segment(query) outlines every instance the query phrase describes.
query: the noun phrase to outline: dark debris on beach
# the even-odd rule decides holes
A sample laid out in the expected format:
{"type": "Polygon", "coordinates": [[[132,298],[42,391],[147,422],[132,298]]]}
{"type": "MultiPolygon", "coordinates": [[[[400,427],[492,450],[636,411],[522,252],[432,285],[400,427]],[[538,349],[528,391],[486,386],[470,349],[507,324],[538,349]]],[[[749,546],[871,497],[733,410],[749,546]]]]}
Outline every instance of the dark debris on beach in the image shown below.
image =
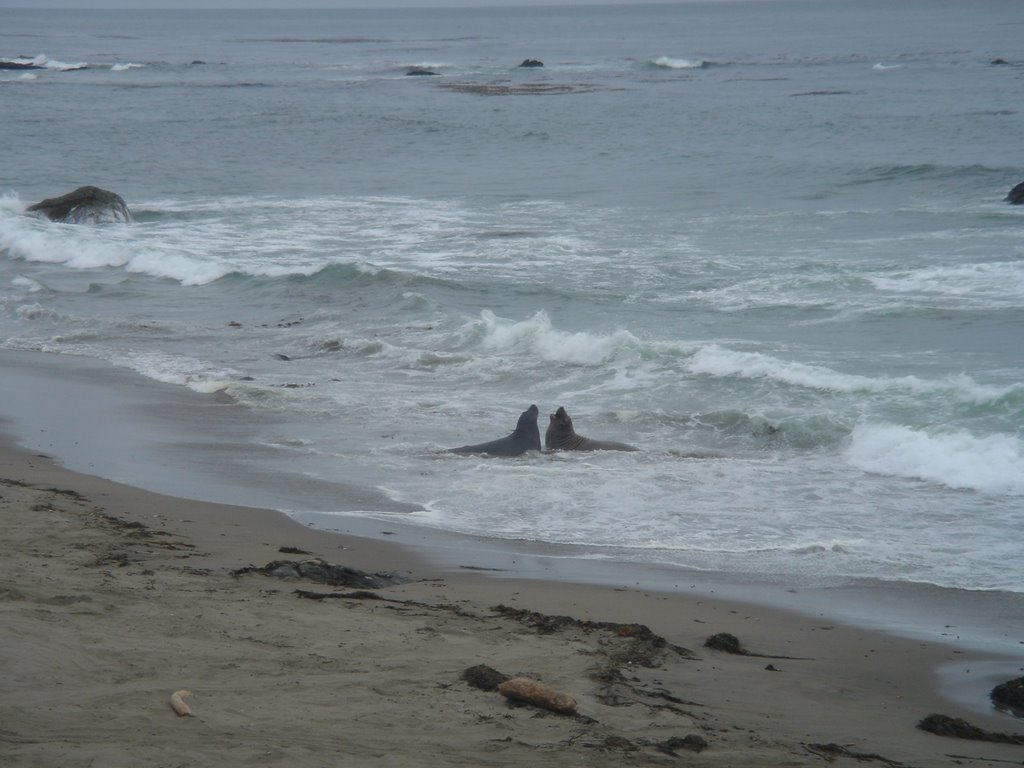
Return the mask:
{"type": "Polygon", "coordinates": [[[505,617],[514,619],[544,634],[557,632],[569,628],[577,628],[587,631],[600,630],[610,632],[619,638],[627,638],[633,640],[635,654],[633,658],[625,659],[628,663],[638,663],[644,666],[654,666],[653,656],[655,652],[670,651],[684,658],[691,659],[698,658],[689,649],[670,643],[664,638],[654,633],[646,625],[584,620],[562,615],[550,615],[502,605],[494,606],[491,610],[505,617]]]}
{"type": "Polygon", "coordinates": [[[922,730],[937,735],[976,741],[1024,745],[1024,735],[989,731],[973,725],[964,719],[938,714],[931,714],[921,720],[917,727],[922,730]]]}
{"type": "Polygon", "coordinates": [[[408,582],[407,578],[399,574],[391,572],[382,572],[370,573],[347,566],[328,563],[319,559],[305,561],[275,560],[263,566],[248,566],[231,571],[231,575],[237,577],[251,573],[257,573],[269,577],[302,579],[337,587],[353,587],[365,589],[374,589],[408,582]]]}
{"type": "MultiPolygon", "coordinates": [[[[758,658],[794,660],[811,660],[803,657],[795,657],[757,653],[750,651],[743,646],[738,638],[730,633],[723,632],[709,636],[703,645],[707,648],[731,654],[758,658]]],[[[767,668],[771,671],[778,671],[769,664],[767,668]]]]}
{"type": "Polygon", "coordinates": [[[990,697],[995,707],[1000,710],[1019,718],[1024,718],[1024,677],[1020,677],[995,686],[991,692],[990,697]]]}

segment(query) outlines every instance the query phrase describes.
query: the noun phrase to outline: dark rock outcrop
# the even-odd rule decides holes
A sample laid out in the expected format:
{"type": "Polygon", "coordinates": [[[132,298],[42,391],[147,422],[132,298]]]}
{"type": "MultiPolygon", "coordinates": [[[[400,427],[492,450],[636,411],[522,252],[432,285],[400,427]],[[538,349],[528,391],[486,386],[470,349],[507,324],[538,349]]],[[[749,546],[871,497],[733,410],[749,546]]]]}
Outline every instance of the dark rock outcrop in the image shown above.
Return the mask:
{"type": "Polygon", "coordinates": [[[1021,183],[1012,188],[1005,199],[1008,202],[1012,204],[1024,204],[1024,182],[1021,183]]]}
{"type": "Polygon", "coordinates": [[[747,649],[743,648],[737,637],[729,633],[722,632],[708,637],[704,645],[709,648],[737,655],[748,655],[747,649]]]}
{"type": "Polygon", "coordinates": [[[527,58],[518,66],[525,68],[537,68],[545,66],[540,60],[527,58]]]}
{"type": "Polygon", "coordinates": [[[53,221],[68,223],[84,223],[131,222],[131,214],[124,201],[118,194],[93,186],[84,186],[60,197],[46,199],[28,207],[27,211],[41,214],[53,221]]]}
{"type": "Polygon", "coordinates": [[[30,62],[20,62],[16,61],[0,60],[0,70],[37,70],[46,68],[30,62]]]}
{"type": "Polygon", "coordinates": [[[434,76],[438,75],[438,73],[428,69],[424,68],[414,67],[416,68],[411,68],[406,72],[406,76],[434,76]]]}
{"type": "Polygon", "coordinates": [[[462,679],[473,687],[486,691],[497,691],[500,684],[510,679],[509,676],[502,673],[486,665],[481,664],[466,669],[462,674],[462,679]]]}
{"type": "Polygon", "coordinates": [[[1024,676],[1005,682],[994,687],[990,693],[991,700],[996,708],[1009,713],[1017,717],[1024,718],[1024,676]]]}

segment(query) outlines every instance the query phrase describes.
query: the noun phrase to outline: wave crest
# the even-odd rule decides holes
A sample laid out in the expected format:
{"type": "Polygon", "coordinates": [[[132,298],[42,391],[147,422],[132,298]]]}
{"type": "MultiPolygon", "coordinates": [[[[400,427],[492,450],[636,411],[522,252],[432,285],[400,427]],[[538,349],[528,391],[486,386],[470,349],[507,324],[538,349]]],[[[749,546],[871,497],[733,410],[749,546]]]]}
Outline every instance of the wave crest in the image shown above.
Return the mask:
{"type": "Polygon", "coordinates": [[[915,394],[950,394],[960,401],[976,404],[982,404],[1003,400],[1018,390],[1020,386],[998,387],[980,384],[965,374],[950,376],[935,380],[928,380],[913,376],[891,377],[873,377],[857,374],[842,373],[823,366],[781,360],[762,353],[729,351],[715,344],[709,344],[696,352],[690,360],[688,368],[692,372],[724,377],[730,376],[753,379],[760,378],[809,389],[824,390],[842,393],[903,391],[915,394]]]}
{"type": "Polygon", "coordinates": [[[547,361],[583,366],[598,366],[611,361],[639,357],[641,342],[631,333],[623,329],[606,334],[560,331],[553,326],[546,312],[539,311],[526,320],[515,322],[501,320],[491,311],[483,310],[479,321],[473,324],[474,331],[481,336],[481,345],[491,350],[505,352],[528,351],[547,361]]]}
{"type": "Polygon", "coordinates": [[[978,437],[963,431],[932,434],[902,426],[887,424],[861,424],[854,428],[846,455],[849,463],[871,473],[925,480],[956,489],[973,490],[990,494],[1024,495],[1024,443],[1018,438],[1003,434],[978,437]]]}
{"type": "Polygon", "coordinates": [[[966,299],[1004,302],[1016,307],[1024,298],[1024,262],[999,261],[950,266],[937,266],[888,275],[868,276],[868,280],[879,290],[902,294],[919,293],[966,299]]]}
{"type": "Polygon", "coordinates": [[[710,66],[709,62],[699,59],[694,60],[688,59],[663,56],[651,61],[650,65],[656,68],[663,69],[677,70],[690,69],[704,69],[710,66]]]}

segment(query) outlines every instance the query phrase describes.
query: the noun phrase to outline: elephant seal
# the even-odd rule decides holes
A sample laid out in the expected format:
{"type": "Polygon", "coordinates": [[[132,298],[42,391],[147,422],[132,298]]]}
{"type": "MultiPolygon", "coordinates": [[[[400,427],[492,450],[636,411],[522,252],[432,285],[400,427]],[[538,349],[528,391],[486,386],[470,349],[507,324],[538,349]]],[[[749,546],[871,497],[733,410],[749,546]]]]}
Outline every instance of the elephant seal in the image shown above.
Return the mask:
{"type": "Polygon", "coordinates": [[[461,454],[484,453],[496,456],[517,456],[532,450],[541,451],[540,435],[537,420],[539,413],[538,407],[534,404],[521,414],[515,430],[508,436],[488,442],[449,449],[450,452],[461,454]]]}
{"type": "Polygon", "coordinates": [[[574,430],[572,421],[569,415],[563,407],[559,407],[556,412],[549,415],[549,423],[545,435],[545,447],[549,450],[564,450],[587,451],[603,450],[636,451],[640,449],[622,442],[593,440],[577,434],[574,430]]]}

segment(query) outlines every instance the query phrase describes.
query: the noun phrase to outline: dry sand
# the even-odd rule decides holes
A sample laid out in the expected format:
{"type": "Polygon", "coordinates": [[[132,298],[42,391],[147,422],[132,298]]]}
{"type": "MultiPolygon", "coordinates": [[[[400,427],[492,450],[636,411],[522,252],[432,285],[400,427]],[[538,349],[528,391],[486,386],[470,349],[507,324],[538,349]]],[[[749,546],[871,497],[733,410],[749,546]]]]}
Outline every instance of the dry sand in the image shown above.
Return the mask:
{"type": "Polygon", "coordinates": [[[400,547],[311,530],[273,511],[214,505],[160,496],[75,473],[7,445],[0,447],[0,517],[3,566],[0,582],[0,766],[514,766],[623,765],[748,766],[990,766],[1024,764],[1024,747],[933,736],[915,725],[933,711],[964,718],[993,731],[1024,731],[1023,723],[1001,715],[964,711],[935,694],[934,667],[947,661],[971,661],[974,651],[883,635],[758,607],[682,595],[558,583],[511,581],[457,568],[441,570],[400,547]],[[395,571],[412,579],[401,585],[363,591],[233,570],[280,560],[317,559],[370,571],[395,571]],[[577,700],[576,715],[557,714],[471,686],[461,675],[475,664],[537,679],[577,700]],[[735,655],[703,647],[709,635],[731,632],[753,655],[735,655]],[[171,708],[171,694],[188,689],[192,717],[178,717],[171,708]],[[316,600],[300,598],[296,589],[350,597],[316,600]],[[310,554],[283,554],[280,547],[300,548],[310,554]]]}

